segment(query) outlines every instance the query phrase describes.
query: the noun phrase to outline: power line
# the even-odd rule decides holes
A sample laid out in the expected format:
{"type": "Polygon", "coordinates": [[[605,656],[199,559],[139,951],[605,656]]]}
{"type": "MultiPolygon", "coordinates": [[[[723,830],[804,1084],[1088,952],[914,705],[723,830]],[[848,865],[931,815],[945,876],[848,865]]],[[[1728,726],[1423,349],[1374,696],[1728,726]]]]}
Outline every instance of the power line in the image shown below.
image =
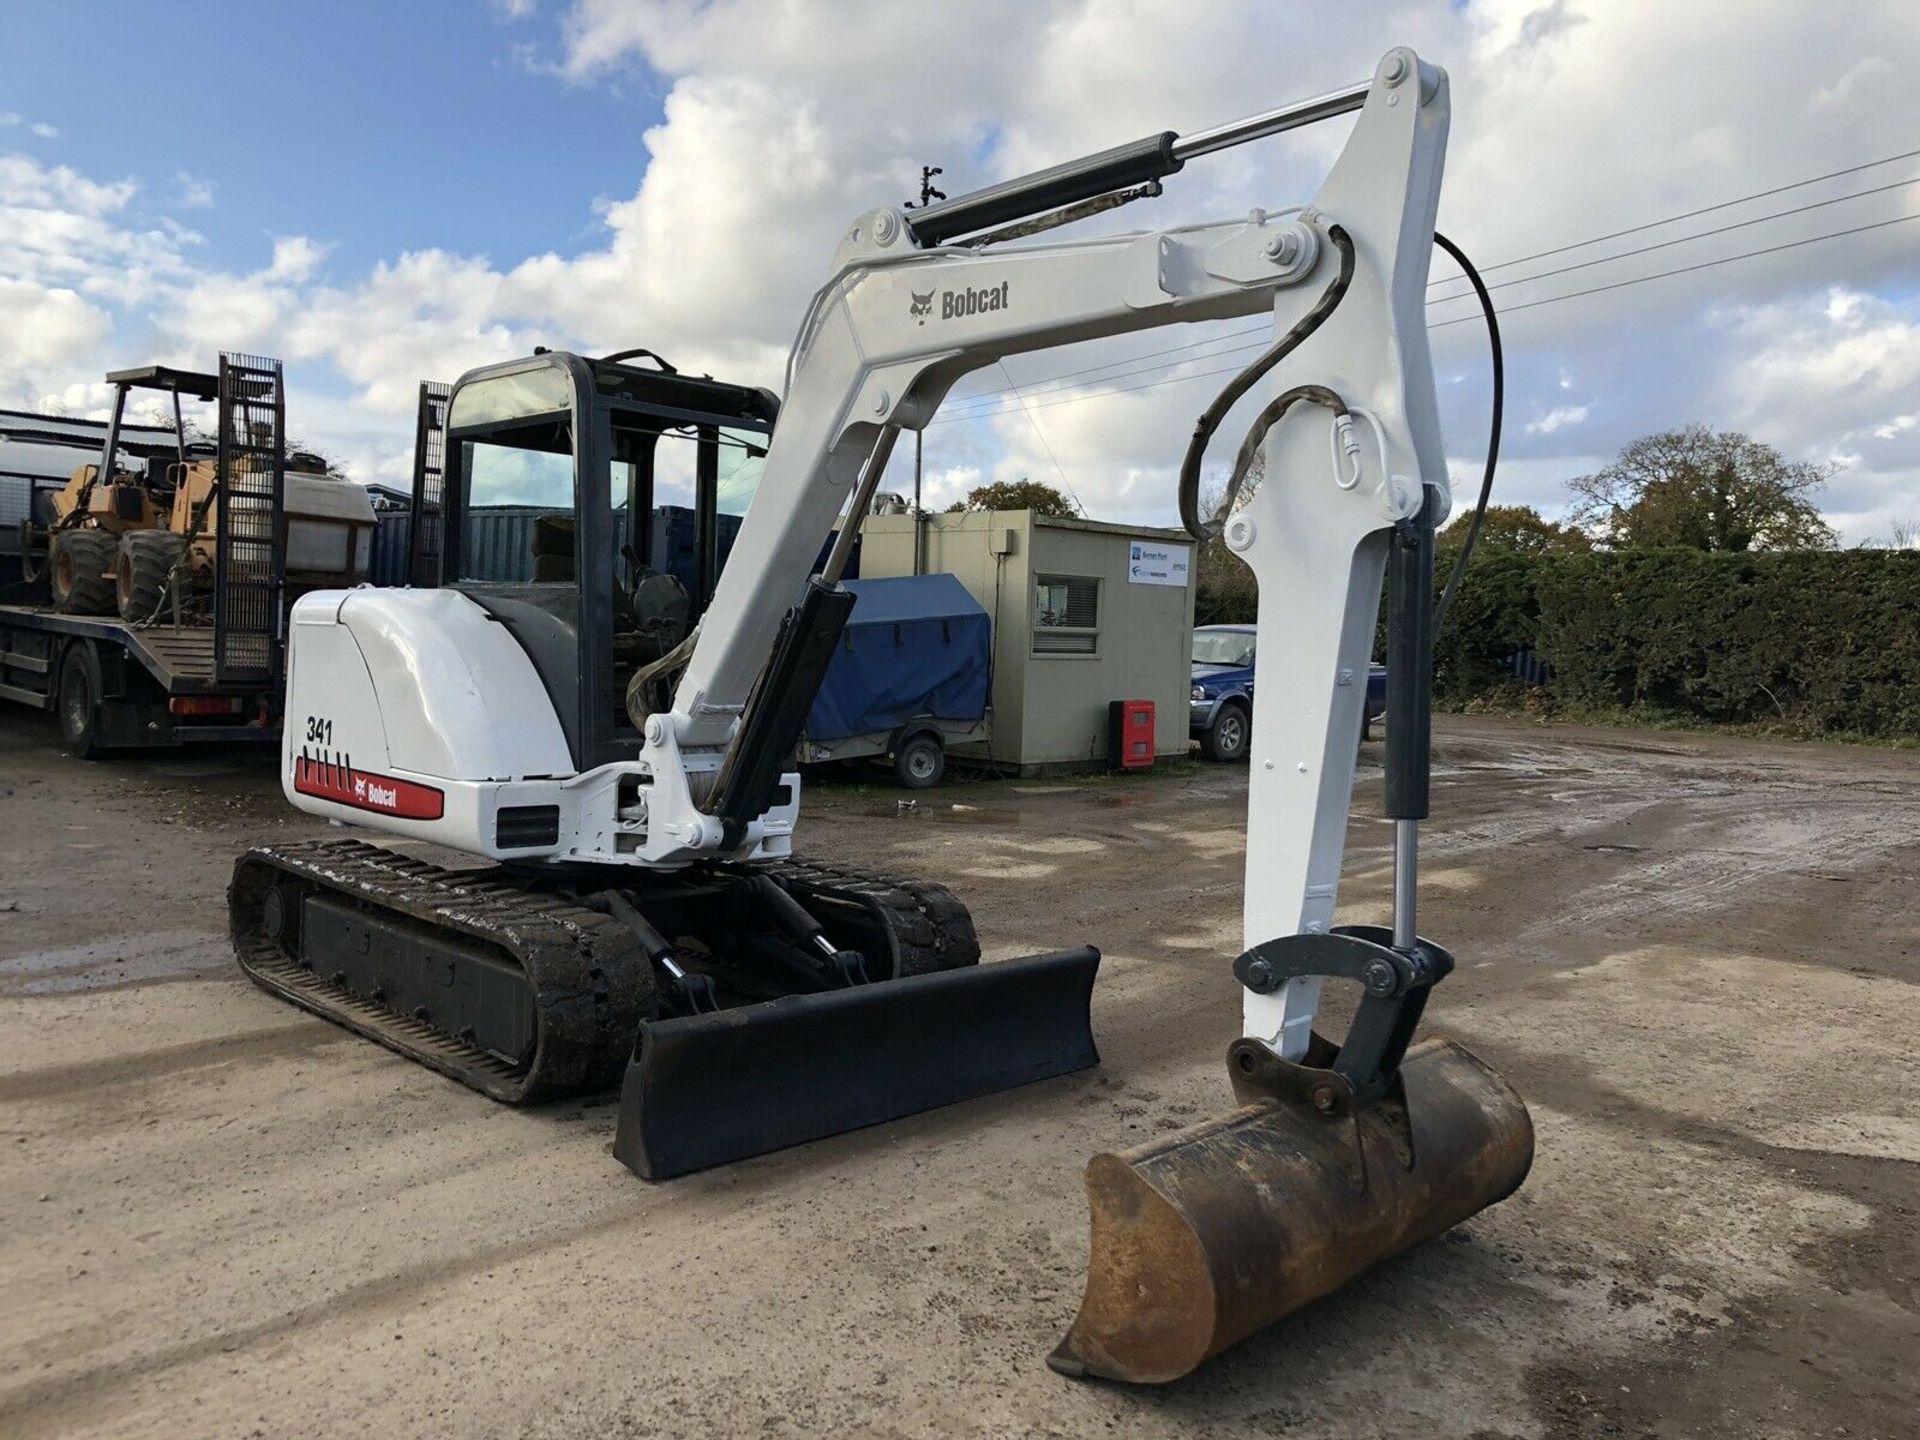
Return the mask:
{"type": "MultiPolygon", "coordinates": [[[[1919,176],[1763,215],[1641,247],[1489,285],[1488,290],[1497,290],[1577,271],[1733,231],[1769,221],[1799,214],[1831,205],[1920,184],[1919,176]]],[[[1458,295],[1435,297],[1427,302],[1429,306],[1450,300],[1475,298],[1469,290],[1458,295]]]]}
{"type": "Polygon", "coordinates": [[[995,360],[1016,398],[1020,402],[1021,408],[1035,434],[1040,440],[1062,484],[1066,488],[1076,507],[1084,516],[1085,508],[1057,459],[1046,436],[1027,408],[1025,400],[1006,369],[1003,360],[995,360]]]}
{"type": "MultiPolygon", "coordinates": [[[[1218,375],[1238,373],[1244,366],[1232,365],[1185,375],[1168,377],[1135,385],[1119,386],[1112,389],[1065,396],[1057,399],[1038,402],[1024,408],[1029,411],[1101,398],[1195,380],[1218,375]]],[[[932,426],[1014,413],[1016,406],[1007,406],[1001,409],[979,414],[942,414],[928,424],[932,426]]]]}
{"type": "MultiPolygon", "coordinates": [[[[1502,313],[1506,314],[1619,289],[1647,282],[1706,269],[1733,262],[1781,252],[1824,241],[1854,235],[1920,219],[1920,211],[1880,221],[1818,235],[1639,277],[1506,307],[1502,313]]],[[[1477,315],[1466,315],[1429,324],[1429,330],[1481,318],[1477,315]]]]}
{"type": "MultiPolygon", "coordinates": [[[[1271,327],[1268,323],[1227,332],[1200,340],[1184,342],[1158,350],[1144,352],[1078,370],[1060,373],[1028,382],[1024,388],[1029,397],[1064,382],[1100,371],[1134,364],[1140,361],[1201,348],[1252,335],[1269,335],[1271,327]]],[[[1000,386],[961,397],[960,404],[972,404],[1005,394],[1012,386],[1000,386]]],[[[1150,366],[1146,369],[1167,368],[1163,366],[1150,366]]]]}
{"type": "MultiPolygon", "coordinates": [[[[1511,267],[1706,214],[1920,155],[1918,148],[1767,189],[1484,267],[1482,273],[1511,267]]],[[[1574,265],[1494,284],[1489,289],[1500,289],[1675,246],[1773,220],[1919,183],[1920,177],[1910,179],[1775,212],[1574,265]]],[[[1121,371],[1105,378],[1112,380],[1171,366],[1147,366],[1135,369],[1120,369],[1143,361],[1250,336],[1267,334],[1268,326],[1259,325],[1046,377],[1028,384],[1027,394],[1045,393],[1072,380],[1108,370],[1121,371]]],[[[1002,403],[983,405],[1013,388],[1010,384],[972,393],[955,403],[973,408],[951,414],[984,416],[1013,408],[1002,403]]],[[[1432,298],[1430,305],[1453,299],[1471,299],[1470,291],[1432,298]]],[[[1429,281],[1429,288],[1465,278],[1457,275],[1429,281]]],[[[1215,353],[1222,355],[1254,349],[1254,344],[1215,353]]]]}
{"type": "MultiPolygon", "coordinates": [[[[1029,383],[1024,389],[1028,397],[1073,387],[1062,383],[1098,370],[1133,364],[1160,355],[1174,354],[1205,344],[1215,344],[1253,334],[1270,336],[1270,327],[1264,325],[1222,334],[1206,341],[1194,342],[1113,362],[1107,365],[1050,377],[1029,383]]],[[[972,407],[983,401],[991,402],[985,409],[969,410],[963,413],[992,413],[1009,412],[1015,407],[1002,398],[1011,387],[1004,387],[962,398],[959,405],[972,407]]],[[[1185,359],[1141,365],[1133,369],[1123,369],[1096,382],[1101,384],[1135,375],[1168,369],[1189,362],[1185,359]]],[[[1270,342],[1270,338],[1205,355],[1193,355],[1190,360],[1209,360],[1264,347],[1270,342]]]]}
{"type": "MultiPolygon", "coordinates": [[[[1481,268],[1483,274],[1563,253],[1607,240],[1618,238],[1729,208],[1756,200],[1920,155],[1920,149],[1913,149],[1873,161],[1847,167],[1651,221],[1481,268]]],[[[1464,275],[1453,275],[1429,282],[1431,286],[1465,279],[1464,275]]]]}
{"type": "MultiPolygon", "coordinates": [[[[1706,269],[1920,219],[1920,211],[1890,219],[1821,234],[1750,251],[1506,307],[1503,315],[1706,269]]],[[[1226,366],[1192,373],[1036,402],[1027,408],[1034,410],[1101,398],[1237,372],[1242,366],[1226,366]]],[[[987,418],[1012,411],[1012,405],[995,410],[942,415],[930,423],[935,425],[987,418]]],[[[1432,322],[1428,328],[1436,329],[1481,318],[1476,314],[1432,322]]],[[[1206,358],[1221,358],[1234,351],[1224,351],[1206,358]]],[[[1257,344],[1237,348],[1255,349],[1257,344]]]]}

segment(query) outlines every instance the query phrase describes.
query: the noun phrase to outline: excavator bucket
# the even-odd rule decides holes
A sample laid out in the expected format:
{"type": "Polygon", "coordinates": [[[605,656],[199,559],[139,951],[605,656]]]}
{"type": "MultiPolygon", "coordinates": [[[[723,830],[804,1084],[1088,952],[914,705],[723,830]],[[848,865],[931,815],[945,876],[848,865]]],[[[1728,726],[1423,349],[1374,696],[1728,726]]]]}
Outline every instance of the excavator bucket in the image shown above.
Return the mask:
{"type": "Polygon", "coordinates": [[[1516,1092],[1466,1049],[1439,1037],[1408,1050],[1392,1094],[1362,1106],[1331,1071],[1287,1064],[1243,1040],[1229,1054],[1241,1109],[1118,1154],[1097,1154],[1087,1167],[1092,1253],[1082,1309],[1048,1363],[1060,1373],[1153,1384],[1178,1379],[1227,1347],[1348,1282],[1374,1264],[1440,1233],[1514,1192],[1528,1173],[1534,1151],[1531,1118],[1516,1092]]]}
{"type": "Polygon", "coordinates": [[[1090,1067],[1098,1062],[1088,1011],[1100,953],[1083,947],[1014,960],[966,967],[643,1023],[623,1084],[614,1154],[643,1179],[658,1180],[875,1124],[1090,1067]]]}

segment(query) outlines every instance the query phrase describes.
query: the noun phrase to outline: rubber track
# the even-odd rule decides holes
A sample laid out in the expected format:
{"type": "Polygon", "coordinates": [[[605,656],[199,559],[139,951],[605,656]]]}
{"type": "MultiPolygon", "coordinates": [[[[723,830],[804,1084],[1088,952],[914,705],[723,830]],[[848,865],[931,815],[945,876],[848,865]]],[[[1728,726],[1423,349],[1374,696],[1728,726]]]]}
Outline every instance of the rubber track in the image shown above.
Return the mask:
{"type": "MultiPolygon", "coordinates": [[[[494,866],[454,871],[352,839],[334,839],[252,850],[237,862],[229,895],[232,936],[239,965],[261,988],[505,1103],[525,1104],[619,1085],[641,1020],[655,1014],[651,968],[630,932],[606,915],[579,908],[494,866]],[[513,958],[534,979],[539,1032],[532,1063],[515,1069],[472,1044],[358,997],[289,959],[260,926],[261,905],[267,887],[280,875],[492,946],[513,958]]],[[[888,934],[895,977],[975,965],[981,952],[965,905],[943,885],[794,858],[725,867],[769,873],[828,924],[835,905],[856,907],[888,934]]]]}
{"type": "Polygon", "coordinates": [[[811,899],[857,903],[888,930],[893,944],[894,978],[968,966],[979,962],[980,949],[974,925],[964,904],[945,886],[910,878],[827,865],[796,856],[785,860],[756,863],[749,867],[778,879],[805,906],[811,899]]]}
{"type": "Polygon", "coordinates": [[[229,896],[233,942],[242,970],[266,990],[507,1104],[529,1104],[577,1092],[609,1088],[619,1082],[641,1020],[654,1010],[651,966],[632,934],[617,922],[526,887],[500,869],[453,871],[354,840],[327,840],[254,850],[238,860],[229,896]],[[519,964],[534,988],[538,1032],[531,1061],[516,1068],[472,1044],[361,998],[289,959],[260,926],[261,905],[267,888],[279,876],[491,946],[519,964]]]}

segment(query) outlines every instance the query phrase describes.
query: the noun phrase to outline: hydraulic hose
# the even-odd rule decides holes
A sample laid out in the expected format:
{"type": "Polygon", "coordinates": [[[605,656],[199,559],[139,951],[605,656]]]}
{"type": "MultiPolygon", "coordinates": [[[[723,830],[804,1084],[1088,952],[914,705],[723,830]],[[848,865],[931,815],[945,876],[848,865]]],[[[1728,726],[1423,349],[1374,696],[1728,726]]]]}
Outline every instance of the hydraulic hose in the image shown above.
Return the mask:
{"type": "Polygon", "coordinates": [[[1219,537],[1224,516],[1230,513],[1264,433],[1300,398],[1326,405],[1330,397],[1339,414],[1345,414],[1345,405],[1325,387],[1303,386],[1285,393],[1266,408],[1242,447],[1217,514],[1203,521],[1199,514],[1199,488],[1201,467],[1208,444],[1232,407],[1263,377],[1319,329],[1344,297],[1354,275],[1355,258],[1352,240],[1340,225],[1329,226],[1328,237],[1340,254],[1340,271],[1311,309],[1270,348],[1230,381],[1197,421],[1180,469],[1178,497],[1182,525],[1200,542],[1219,537]]]}
{"type": "Polygon", "coordinates": [[[1436,232],[1433,241],[1461,267],[1483,309],[1489,338],[1491,365],[1491,407],[1490,432],[1480,490],[1461,550],[1451,570],[1432,617],[1432,631],[1435,636],[1460,585],[1480,534],[1491,494],[1502,433],[1504,404],[1504,358],[1496,312],[1484,281],[1464,252],[1446,236],[1436,232]]]}

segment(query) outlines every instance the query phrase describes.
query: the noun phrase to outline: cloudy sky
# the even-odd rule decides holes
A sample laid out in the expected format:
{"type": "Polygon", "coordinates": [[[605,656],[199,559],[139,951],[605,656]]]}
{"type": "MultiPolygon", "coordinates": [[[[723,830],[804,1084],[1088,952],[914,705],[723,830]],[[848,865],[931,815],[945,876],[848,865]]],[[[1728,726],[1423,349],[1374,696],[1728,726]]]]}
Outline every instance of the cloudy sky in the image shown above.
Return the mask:
{"type": "MultiPolygon", "coordinates": [[[[867,0],[487,0],[239,8],[9,0],[0,69],[0,407],[94,413],[105,369],[157,360],[208,367],[221,348],[283,356],[292,386],[290,428],[371,482],[407,476],[416,383],[547,345],[601,352],[645,344],[685,367],[776,386],[787,342],[846,220],[873,204],[912,196],[921,164],[941,164],[950,193],[1162,129],[1190,130],[1364,78],[1387,47],[1405,42],[1451,71],[1454,116],[1440,226],[1490,270],[1505,317],[1511,395],[1502,498],[1561,510],[1565,478],[1594,468],[1635,435],[1692,421],[1745,430],[1835,471],[1824,505],[1848,542],[1920,519],[1920,218],[1920,15],[1913,0],[1458,0],[1454,3],[1264,3],[1260,0],[972,0],[936,6],[867,0]]],[[[929,488],[941,502],[984,480],[1030,476],[1069,488],[1097,518],[1168,521],[1183,438],[1244,344],[1245,321],[1026,357],[963,383],[925,438],[929,488]]],[[[1129,207],[1109,228],[1159,226],[1307,199],[1351,123],[1337,122],[1189,165],[1162,199],[1129,207]]],[[[1484,341],[1463,285],[1439,282],[1431,314],[1450,455],[1462,480],[1478,473],[1487,403],[1484,341]]]]}

